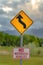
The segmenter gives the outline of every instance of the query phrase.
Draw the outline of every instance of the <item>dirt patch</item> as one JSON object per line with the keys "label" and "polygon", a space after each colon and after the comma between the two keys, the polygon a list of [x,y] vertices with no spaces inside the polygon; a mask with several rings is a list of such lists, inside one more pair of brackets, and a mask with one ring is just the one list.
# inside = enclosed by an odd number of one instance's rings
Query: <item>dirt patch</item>
{"label": "dirt patch", "polygon": [[0,56],[1,54],[4,55],[9,55],[10,52],[3,50],[1,51],[0,52]]}

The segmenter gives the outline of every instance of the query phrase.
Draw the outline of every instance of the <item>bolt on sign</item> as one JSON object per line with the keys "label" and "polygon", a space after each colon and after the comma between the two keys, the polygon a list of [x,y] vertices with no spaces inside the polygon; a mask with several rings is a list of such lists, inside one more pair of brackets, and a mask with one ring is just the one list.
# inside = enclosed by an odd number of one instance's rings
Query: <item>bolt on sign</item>
{"label": "bolt on sign", "polygon": [[29,49],[30,48],[14,48],[13,51],[13,58],[16,59],[29,59],[30,54]]}
{"label": "bolt on sign", "polygon": [[24,31],[28,29],[28,26],[29,28],[32,24],[33,23],[31,19],[30,20],[30,16],[29,18],[28,16],[22,9],[11,21],[10,23],[22,34],[24,33]]}

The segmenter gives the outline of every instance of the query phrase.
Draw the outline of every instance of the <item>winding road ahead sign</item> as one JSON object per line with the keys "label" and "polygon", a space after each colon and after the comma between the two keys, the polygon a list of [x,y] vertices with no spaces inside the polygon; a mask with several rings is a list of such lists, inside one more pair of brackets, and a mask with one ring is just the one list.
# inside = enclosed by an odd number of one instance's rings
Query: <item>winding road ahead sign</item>
{"label": "winding road ahead sign", "polygon": [[26,29],[27,31],[27,28],[31,26],[33,22],[32,21],[30,18],[31,17],[28,17],[26,13],[22,10],[11,20],[11,24],[22,34]]}

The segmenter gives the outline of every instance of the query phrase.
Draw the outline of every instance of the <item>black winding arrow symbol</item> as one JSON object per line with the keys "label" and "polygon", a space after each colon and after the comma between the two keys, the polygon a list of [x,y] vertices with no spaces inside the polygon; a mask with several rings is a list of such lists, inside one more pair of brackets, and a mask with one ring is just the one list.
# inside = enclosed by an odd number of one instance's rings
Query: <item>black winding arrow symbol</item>
{"label": "black winding arrow symbol", "polygon": [[24,18],[20,15],[17,17],[19,22],[23,25],[23,28],[26,28],[26,24],[20,19]]}

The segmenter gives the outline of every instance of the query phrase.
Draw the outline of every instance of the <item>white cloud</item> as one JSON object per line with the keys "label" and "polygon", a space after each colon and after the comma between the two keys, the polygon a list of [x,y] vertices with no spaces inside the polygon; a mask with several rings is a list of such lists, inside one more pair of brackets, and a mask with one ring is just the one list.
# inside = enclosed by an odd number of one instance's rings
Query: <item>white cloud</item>
{"label": "white cloud", "polygon": [[20,0],[14,0],[12,1],[18,2],[22,1]]}
{"label": "white cloud", "polygon": [[12,17],[12,16],[4,14],[2,15],[0,15],[1,17],[11,19]]}
{"label": "white cloud", "polygon": [[11,12],[9,11],[13,11],[13,9],[11,7],[5,6],[1,8],[3,9],[2,10],[7,13]]}
{"label": "white cloud", "polygon": [[1,23],[0,25],[0,29],[2,27]]}
{"label": "white cloud", "polygon": [[14,2],[20,2],[22,0],[9,0],[8,3],[10,4]]}
{"label": "white cloud", "polygon": [[32,8],[34,10],[38,9],[40,1],[41,0],[31,0]]}
{"label": "white cloud", "polygon": [[[3,1],[3,0],[0,0],[0,15],[1,17],[4,17],[0,20],[0,30],[1,28],[6,30],[8,28],[9,30],[13,30],[13,28],[9,25],[9,23],[10,22],[9,19],[11,19],[12,17],[15,16],[21,9],[25,11],[29,17],[32,17],[33,22],[34,21],[34,25],[33,25],[34,28],[40,28],[40,27],[43,27],[43,24],[42,23],[43,22],[43,8],[42,7],[43,0],[5,0]],[[3,26],[1,24],[3,24],[3,21],[5,26]],[[6,24],[7,24],[8,27],[6,27]],[[41,11],[39,11],[39,7]],[[7,24],[7,21],[8,21],[8,24]],[[3,13],[1,13],[2,11]],[[4,19],[4,21],[2,19]],[[36,21],[38,21],[37,23]],[[42,11],[42,13],[41,12]],[[7,18],[9,18],[7,19]],[[5,20],[6,19],[6,21]],[[34,1],[34,2],[33,1]],[[9,6],[9,7],[8,7]],[[41,6],[41,7],[40,6]],[[5,18],[5,19],[4,19]],[[1,20],[2,20],[2,21]],[[5,22],[4,21],[5,21]],[[42,21],[42,22],[41,22]],[[5,23],[6,22],[6,23]],[[10,26],[10,27],[9,27]],[[11,28],[10,27],[11,27]]]}
{"label": "white cloud", "polygon": [[25,2],[25,4],[28,10],[30,9],[30,11],[34,11],[38,10],[41,0],[30,0],[30,3],[29,0],[27,1],[29,2]]}

